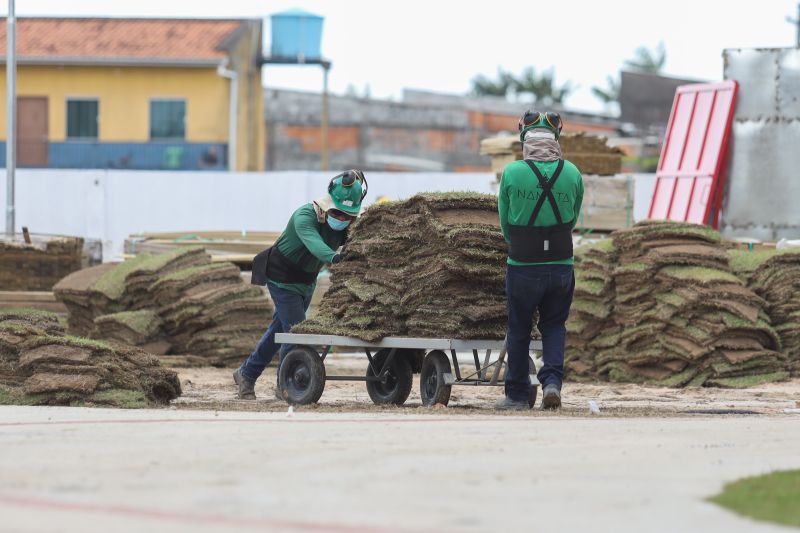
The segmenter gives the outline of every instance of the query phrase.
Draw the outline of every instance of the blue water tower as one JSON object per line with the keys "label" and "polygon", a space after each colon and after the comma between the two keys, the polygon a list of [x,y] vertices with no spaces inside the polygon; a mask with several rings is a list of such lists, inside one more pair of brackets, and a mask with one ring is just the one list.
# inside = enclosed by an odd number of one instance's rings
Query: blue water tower
{"label": "blue water tower", "polygon": [[323,17],[298,9],[293,9],[271,15],[271,54],[272,58],[296,59],[300,63],[310,60],[317,61],[321,59],[321,40]]}

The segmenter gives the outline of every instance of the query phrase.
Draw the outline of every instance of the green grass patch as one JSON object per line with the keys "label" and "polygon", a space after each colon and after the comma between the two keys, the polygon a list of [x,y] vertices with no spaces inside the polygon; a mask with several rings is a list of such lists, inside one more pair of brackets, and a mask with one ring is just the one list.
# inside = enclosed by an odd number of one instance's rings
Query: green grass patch
{"label": "green grass patch", "polygon": [[128,275],[152,261],[155,256],[143,253],[139,254],[111,269],[101,276],[91,288],[102,293],[112,300],[120,297],[124,291],[124,282]]}
{"label": "green grass patch", "polygon": [[53,339],[65,339],[72,345],[82,347],[102,349],[109,350],[113,350],[113,347],[109,344],[103,341],[68,335],[64,337],[53,337]]}
{"label": "green grass patch", "polygon": [[675,307],[680,308],[687,303],[687,300],[678,294],[673,292],[664,293],[656,294],[655,298],[657,302]]}
{"label": "green grass patch", "polygon": [[161,277],[156,284],[156,286],[164,282],[173,281],[179,281],[190,277],[196,274],[217,270],[226,269],[230,269],[231,265],[230,263],[210,263],[208,264],[200,265],[187,268],[176,271]]}
{"label": "green grass patch", "polygon": [[0,331],[5,331],[22,336],[27,335],[46,335],[45,331],[40,328],[25,324],[21,324],[13,322],[7,322],[3,323],[0,323]]}
{"label": "green grass patch", "polygon": [[738,389],[744,389],[753,387],[768,383],[787,380],[790,377],[789,372],[783,371],[770,373],[728,378],[714,378],[708,380],[707,385],[723,388]]}
{"label": "green grass patch", "polygon": [[0,321],[5,320],[11,320],[16,318],[27,319],[39,319],[58,322],[59,318],[57,314],[51,312],[35,309],[22,307],[24,308],[0,308]]}
{"label": "green grass patch", "polygon": [[652,266],[645,263],[630,263],[619,266],[615,271],[614,274],[624,274],[634,272],[643,272],[648,270],[652,268]]}
{"label": "green grass patch", "polygon": [[115,267],[108,271],[95,282],[92,289],[102,293],[112,300],[118,299],[124,293],[125,281],[129,275],[137,271],[147,271],[152,272],[162,268],[181,255],[193,252],[199,247],[183,247],[166,253],[154,255],[148,254],[139,254]]}
{"label": "green grass patch", "polygon": [[734,512],[755,519],[790,526],[800,527],[800,470],[790,470],[771,473],[766,475],[750,477],[726,484],[722,492],[708,500]]}
{"label": "green grass patch", "polygon": [[576,248],[574,252],[576,256],[582,256],[592,251],[596,250],[605,253],[610,253],[614,252],[613,240],[610,238],[605,238],[594,242],[583,244]]}
{"label": "green grass patch", "polygon": [[12,391],[12,390],[2,386],[0,386],[0,405],[12,405],[19,404],[20,400],[19,396]]}
{"label": "green grass patch", "polygon": [[597,318],[606,318],[609,313],[609,308],[606,306],[598,302],[588,300],[576,299],[572,302],[572,308],[577,311],[579,311]]}
{"label": "green grass patch", "polygon": [[589,280],[581,279],[576,282],[575,291],[580,293],[582,291],[583,293],[598,296],[602,295],[606,289],[606,284],[601,281],[597,280]]}
{"label": "green grass patch", "polygon": [[695,266],[670,266],[662,269],[661,272],[668,276],[681,280],[690,281],[695,281],[703,283],[716,282],[727,282],[741,284],[741,280],[736,276],[732,274],[718,269]]}
{"label": "green grass patch", "polygon": [[730,266],[733,271],[739,273],[749,273],[754,271],[765,262],[776,254],[777,250],[753,250],[733,249],[728,251],[730,262]]}
{"label": "green grass patch", "polygon": [[101,324],[104,322],[116,322],[124,325],[133,331],[143,335],[148,335],[155,332],[158,328],[160,324],[160,320],[158,316],[154,311],[145,309],[146,310],[128,311],[101,316],[95,319],[95,324]]}
{"label": "green grass patch", "polygon": [[124,389],[111,389],[97,392],[87,399],[88,401],[100,404],[108,404],[123,408],[134,409],[147,407],[148,403],[144,393],[140,391]]}

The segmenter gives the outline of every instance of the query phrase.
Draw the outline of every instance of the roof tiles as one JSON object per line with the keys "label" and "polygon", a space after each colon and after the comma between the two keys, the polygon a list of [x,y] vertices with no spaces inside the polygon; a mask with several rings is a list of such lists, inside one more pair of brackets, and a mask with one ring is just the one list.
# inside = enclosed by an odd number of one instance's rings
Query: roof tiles
{"label": "roof tiles", "polygon": [[[135,19],[110,18],[18,18],[16,27],[17,55],[20,62],[30,61],[58,63],[62,61],[111,62],[117,61],[146,63],[151,62],[189,62],[208,63],[220,61],[226,54],[224,48],[226,41],[247,21],[243,19]],[[6,55],[6,19],[1,19],[0,24],[0,54]]]}

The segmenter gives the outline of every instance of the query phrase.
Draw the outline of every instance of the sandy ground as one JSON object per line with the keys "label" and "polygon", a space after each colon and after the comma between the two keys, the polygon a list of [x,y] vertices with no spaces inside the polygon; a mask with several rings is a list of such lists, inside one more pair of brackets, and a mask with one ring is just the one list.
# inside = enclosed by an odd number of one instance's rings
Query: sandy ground
{"label": "sandy ground", "polygon": [[[800,408],[800,378],[792,381],[766,385],[756,388],[741,390],[706,388],[672,389],[619,384],[585,384],[565,383],[563,391],[564,408],[556,415],[561,416],[590,416],[588,401],[594,401],[601,409],[600,417],[661,416],[696,416],[702,414],[724,415],[729,413],[774,415],[783,414],[785,409]],[[178,409],[205,409],[251,411],[286,411],[288,405],[274,398],[275,370],[271,365],[257,383],[256,392],[258,398],[255,402],[235,400],[236,389],[231,377],[232,370],[209,368],[177,368],[183,388],[183,396],[174,403]],[[299,411],[328,412],[387,412],[408,414],[437,412],[441,410],[422,406],[419,394],[419,375],[415,374],[411,395],[403,408],[377,406],[372,404],[363,382],[328,381],[319,405],[295,408]],[[450,414],[485,416],[498,414],[493,409],[494,402],[502,396],[502,387],[455,386],[446,411]],[[363,355],[334,353],[328,356],[326,363],[326,374],[353,375],[363,376],[366,370],[366,359]],[[552,413],[544,412],[537,408],[523,415],[534,417],[556,416]],[[468,372],[466,365],[462,365],[462,372]]]}
{"label": "sandy ground", "polygon": [[[775,532],[788,530],[742,518],[704,501],[730,480],[775,470],[800,467],[800,415],[783,411],[800,407],[800,380],[743,391],[708,389],[675,390],[613,385],[567,385],[564,389],[566,408],[557,414],[534,410],[518,415],[501,415],[490,409],[501,388],[456,388],[450,408],[421,408],[416,384],[406,408],[373,407],[362,383],[330,382],[319,405],[288,411],[285,404],[272,398],[273,372],[266,374],[256,389],[262,399],[252,402],[235,400],[229,369],[179,369],[185,395],[169,408],[148,410],[36,407],[0,407],[0,532],[113,531],[117,532],[238,531],[368,533],[474,532],[551,530],[562,532]],[[327,372],[362,373],[364,360],[337,354],[330,359]],[[587,401],[599,402],[602,413],[590,416]],[[731,409],[758,414],[729,414]]]}

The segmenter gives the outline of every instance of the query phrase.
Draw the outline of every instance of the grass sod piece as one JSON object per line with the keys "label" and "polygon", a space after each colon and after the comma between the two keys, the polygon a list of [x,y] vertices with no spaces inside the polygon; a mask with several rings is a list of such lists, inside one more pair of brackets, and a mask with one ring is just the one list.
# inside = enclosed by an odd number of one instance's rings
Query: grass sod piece
{"label": "grass sod piece", "polygon": [[202,247],[183,247],[166,253],[154,255],[148,254],[140,254],[118,265],[101,276],[90,288],[101,293],[112,300],[119,299],[125,292],[125,282],[128,277],[139,272],[156,272],[182,256],[195,255],[205,253]]}
{"label": "grass sod piece", "polygon": [[91,403],[101,405],[111,405],[117,407],[129,409],[134,409],[145,408],[149,406],[147,398],[144,392],[136,390],[122,389],[110,389],[96,392],[86,399]]}
{"label": "grass sod piece", "polygon": [[747,276],[755,271],[776,254],[777,250],[761,250],[753,251],[738,249],[732,249],[728,251],[730,268],[734,273]]}
{"label": "grass sod piece", "polygon": [[16,318],[23,319],[28,319],[31,321],[58,322],[58,314],[38,309],[19,307],[21,308],[11,308],[0,308],[0,321],[11,320]]}
{"label": "grass sod piece", "polygon": [[136,311],[128,311],[101,316],[95,319],[95,323],[99,325],[104,324],[112,327],[114,323],[120,324],[143,337],[150,337],[158,332],[161,322],[156,312],[147,309]]}
{"label": "grass sod piece", "polygon": [[157,359],[139,350],[103,342],[63,335],[40,334],[36,329],[28,326],[25,341],[15,346],[12,353],[4,353],[5,372],[9,372],[0,403],[9,403],[29,405],[107,405],[121,407],[143,407],[166,403],[180,394],[180,384],[176,374],[159,366]]}
{"label": "grass sod piece", "polygon": [[701,285],[720,283],[735,283],[742,284],[741,280],[733,274],[718,269],[712,268],[692,266],[669,266],[662,269],[658,272],[666,277],[685,282],[695,282]]}
{"label": "grass sod piece", "polygon": [[576,295],[584,294],[594,296],[601,296],[607,292],[607,284],[597,280],[576,280],[576,284],[574,290]]}
{"label": "grass sod piece", "polygon": [[372,341],[382,336],[455,336],[463,338],[502,338],[505,331],[505,308],[504,289],[506,245],[499,228],[496,197],[474,193],[422,193],[408,200],[369,207],[353,228],[348,249],[352,253],[347,261],[331,269],[331,287],[321,303],[317,315],[295,327],[292,331],[349,335]]}
{"label": "grass sod piece", "polygon": [[800,527],[800,470],[787,470],[745,478],[726,484],[721,493],[707,500],[726,508],[738,514],[758,520],[790,526]]}
{"label": "grass sod piece", "polygon": [[199,265],[186,268],[169,273],[163,276],[154,284],[153,288],[157,290],[160,284],[175,281],[182,281],[198,274],[220,271],[233,271],[232,268],[237,270],[233,273],[238,276],[239,269],[229,263],[209,263],[207,264]]}
{"label": "grass sod piece", "polygon": [[787,370],[769,373],[727,378],[711,378],[705,383],[708,385],[723,388],[737,389],[752,388],[763,384],[786,380],[790,378],[790,374]]}
{"label": "grass sod piece", "polygon": [[600,319],[604,319],[608,317],[610,313],[610,307],[599,302],[576,298],[572,303],[571,309],[591,316]]}
{"label": "grass sod piece", "polygon": [[0,325],[7,324],[26,324],[40,329],[49,333],[63,333],[65,329],[60,317],[57,314],[47,311],[28,308],[0,308]]}

